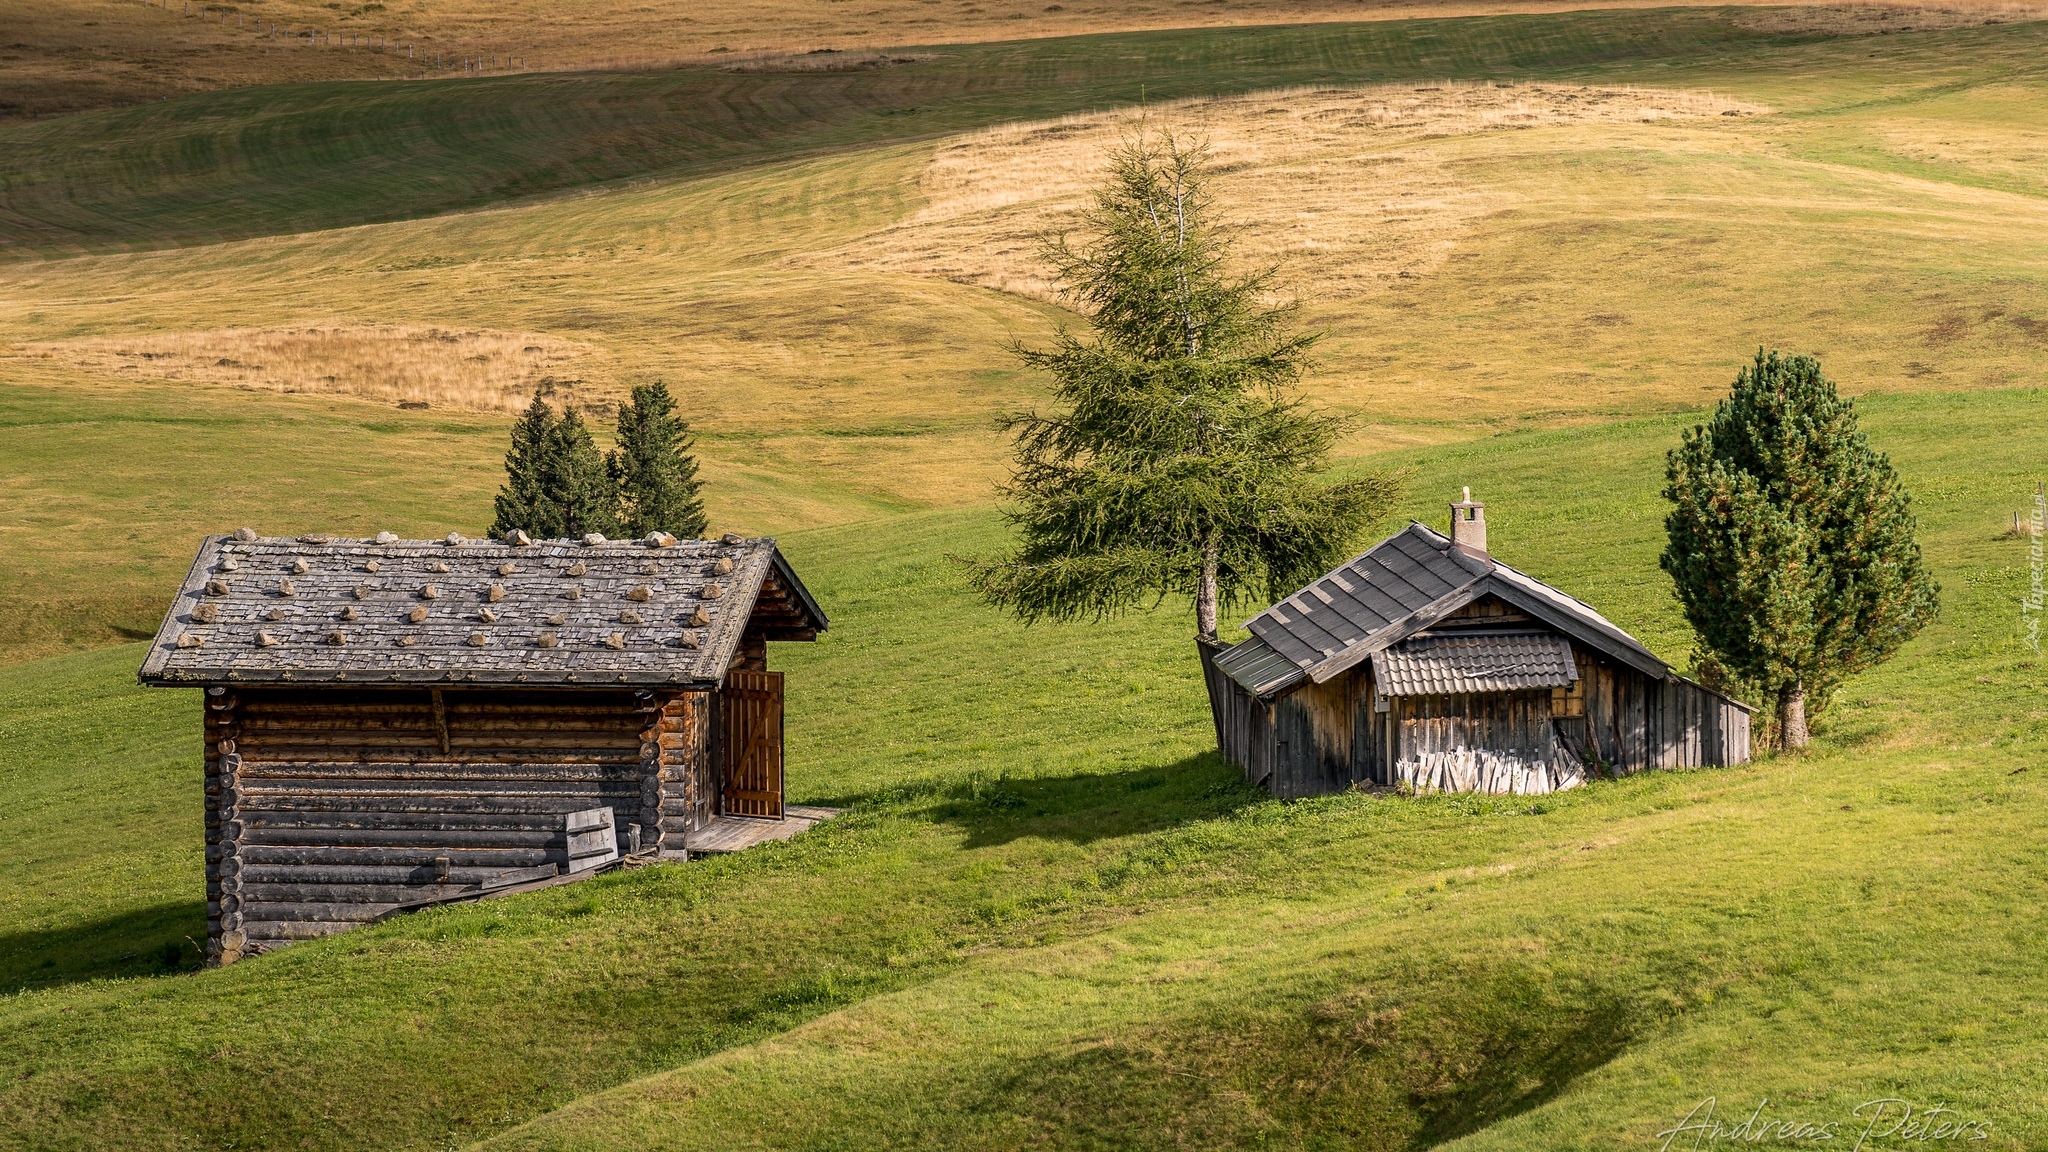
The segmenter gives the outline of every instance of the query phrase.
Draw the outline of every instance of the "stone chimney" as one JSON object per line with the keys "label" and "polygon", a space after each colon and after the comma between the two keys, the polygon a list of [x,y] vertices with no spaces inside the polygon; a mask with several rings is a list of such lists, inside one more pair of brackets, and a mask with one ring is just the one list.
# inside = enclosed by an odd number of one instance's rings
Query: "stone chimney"
{"label": "stone chimney", "polygon": [[1462,501],[1451,503],[1451,539],[1454,545],[1459,545],[1483,554],[1487,552],[1487,533],[1483,503],[1473,502],[1469,487],[1464,487]]}

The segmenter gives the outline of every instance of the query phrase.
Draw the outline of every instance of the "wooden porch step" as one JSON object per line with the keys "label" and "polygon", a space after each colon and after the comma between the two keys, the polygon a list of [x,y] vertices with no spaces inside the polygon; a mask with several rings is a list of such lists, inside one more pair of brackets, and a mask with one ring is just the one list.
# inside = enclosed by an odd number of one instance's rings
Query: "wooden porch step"
{"label": "wooden porch step", "polygon": [[691,854],[736,852],[760,843],[788,839],[840,814],[840,810],[813,806],[786,805],[781,820],[740,816],[720,816],[712,818],[705,826],[685,834],[685,846]]}

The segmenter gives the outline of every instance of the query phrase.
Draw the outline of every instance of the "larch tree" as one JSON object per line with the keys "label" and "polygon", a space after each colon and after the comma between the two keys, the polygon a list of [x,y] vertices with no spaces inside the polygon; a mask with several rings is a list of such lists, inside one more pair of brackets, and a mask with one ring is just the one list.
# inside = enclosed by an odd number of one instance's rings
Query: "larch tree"
{"label": "larch tree", "polygon": [[540,538],[576,536],[617,531],[618,489],[582,418],[571,408],[557,416],[539,394],[515,426],[506,460],[507,482],[498,495],[491,535],[501,537],[516,529]]}
{"label": "larch tree", "polygon": [[677,415],[675,401],[660,381],[633,388],[630,402],[618,405],[617,446],[608,456],[608,467],[620,493],[620,525],[627,535],[638,536],[661,530],[683,538],[701,537],[708,523],[698,477],[698,463],[691,451],[693,441],[688,423]]}
{"label": "larch tree", "polygon": [[1216,642],[1219,609],[1261,593],[1273,598],[1343,561],[1358,534],[1391,506],[1397,483],[1390,476],[1326,483],[1327,458],[1343,423],[1287,394],[1305,371],[1316,336],[1292,329],[1293,307],[1263,304],[1273,271],[1232,274],[1228,238],[1210,222],[1206,148],[1166,136],[1128,141],[1111,154],[1110,176],[1083,217],[1085,239],[1052,238],[1044,250],[1065,298],[1089,318],[1086,336],[1061,328],[1049,349],[1016,349],[1023,363],[1050,376],[1058,409],[1012,415],[1001,423],[1016,445],[1005,514],[1021,538],[1012,552],[967,562],[968,579],[986,600],[1028,621],[1102,618],[1177,593],[1192,598],[1200,639]]}
{"label": "larch tree", "polygon": [[1922,563],[1910,498],[1886,456],[1873,449],[1860,431],[1852,401],[1841,397],[1815,358],[1759,352],[1707,423],[1688,432],[1667,458],[1667,545],[1661,562],[1707,657],[1775,705],[1778,747],[1794,750],[1807,745],[1809,718],[1822,712],[1844,678],[1885,661],[1937,614],[1939,588]]}

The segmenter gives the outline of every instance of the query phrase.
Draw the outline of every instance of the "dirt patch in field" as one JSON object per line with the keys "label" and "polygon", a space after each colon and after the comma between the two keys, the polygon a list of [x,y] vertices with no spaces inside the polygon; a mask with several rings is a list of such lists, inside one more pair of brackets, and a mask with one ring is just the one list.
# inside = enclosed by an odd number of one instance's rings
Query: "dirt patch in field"
{"label": "dirt patch in field", "polygon": [[269,329],[238,329],[101,338],[25,345],[18,354],[66,361],[91,371],[118,378],[180,381],[289,393],[337,394],[391,403],[398,406],[507,411],[523,410],[537,389],[569,402],[595,398],[600,390],[584,376],[596,365],[593,347],[535,334],[416,326],[312,325]]}
{"label": "dirt patch in field", "polygon": [[1124,138],[1163,127],[1209,142],[1217,173],[1213,189],[1221,218],[1240,226],[1238,250],[1250,263],[1280,262],[1287,290],[1338,300],[1426,274],[1440,263],[1475,219],[1494,208],[1485,191],[1462,184],[1430,141],[1476,133],[1579,124],[1708,119],[1762,113],[1764,108],[1701,93],[1533,84],[1467,84],[1346,89],[1299,89],[1156,106],[1141,115],[1123,111],[1001,127],[942,143],[919,182],[928,205],[907,220],[830,254],[829,259],[868,268],[935,276],[1041,299],[1054,298],[1039,255],[1040,237],[1072,226],[1104,169],[1105,155]]}

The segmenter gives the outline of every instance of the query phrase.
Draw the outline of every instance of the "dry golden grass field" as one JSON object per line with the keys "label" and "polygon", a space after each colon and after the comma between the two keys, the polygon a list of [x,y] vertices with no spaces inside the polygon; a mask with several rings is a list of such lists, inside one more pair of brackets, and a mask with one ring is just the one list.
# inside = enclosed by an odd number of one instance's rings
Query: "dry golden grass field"
{"label": "dry golden grass field", "polygon": [[[1567,11],[1581,6],[1561,0],[921,0],[821,0],[700,0],[680,9],[622,0],[419,0],[344,4],[311,0],[38,0],[0,6],[0,117],[44,116],[231,86],[320,80],[458,76],[534,69],[645,68],[681,61],[729,61],[746,68],[874,67],[885,63],[872,49],[1078,35],[1108,31]],[[2035,0],[1889,0],[1874,4],[1822,5],[1800,15],[1759,14],[1760,23],[1785,27],[1913,30],[2029,18],[2042,10]],[[1621,0],[1603,8],[1669,7],[1669,0]],[[805,56],[826,47],[841,50],[842,58]]]}
{"label": "dry golden grass field", "polygon": [[[1772,59],[1659,67],[1656,87],[1560,79],[1292,89],[1144,109],[1143,123],[1206,136],[1223,165],[1221,212],[1242,224],[1248,261],[1282,260],[1306,322],[1326,333],[1310,394],[1360,418],[1346,455],[1696,408],[1724,389],[1736,363],[1759,344],[1815,352],[1852,393],[2037,387],[2048,336],[2048,110],[2039,24],[1825,41],[1781,47]],[[635,381],[666,379],[699,429],[718,525],[780,531],[913,509],[985,504],[1004,467],[990,418],[1042,395],[1007,350],[1067,322],[1032,264],[1031,235],[1071,210],[1101,147],[1138,122],[1120,111],[781,162],[705,178],[644,181],[486,211],[168,250],[0,264],[0,373],[25,393],[267,421],[323,420],[340,431],[317,452],[347,461],[350,437],[417,437],[464,493],[493,487],[504,418],[537,385],[599,417]],[[150,628],[158,589],[186,552],[193,509],[226,497],[177,493],[181,513],[122,528],[146,547],[98,576],[93,602],[48,590],[48,569],[92,569],[91,547],[61,561],[26,540],[89,537],[105,511],[72,477],[25,466],[6,481],[29,514],[0,525],[0,580],[25,591],[5,607],[9,655],[22,656]],[[274,530],[301,530],[299,506],[279,488]],[[427,529],[484,527],[431,516],[434,494],[419,493]]]}

